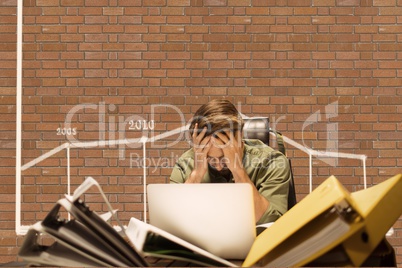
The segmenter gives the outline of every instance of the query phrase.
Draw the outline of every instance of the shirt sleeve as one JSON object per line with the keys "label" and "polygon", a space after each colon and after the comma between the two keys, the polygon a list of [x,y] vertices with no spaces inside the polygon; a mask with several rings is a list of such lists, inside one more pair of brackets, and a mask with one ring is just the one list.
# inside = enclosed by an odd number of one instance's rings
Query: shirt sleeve
{"label": "shirt sleeve", "polygon": [[269,202],[269,206],[263,215],[257,223],[260,224],[275,221],[287,211],[290,174],[290,166],[287,158],[281,153],[277,151],[273,151],[260,167],[257,175],[256,186],[260,194],[266,198]]}
{"label": "shirt sleeve", "polygon": [[172,171],[170,178],[170,183],[184,183],[186,177],[183,169],[180,165],[179,163],[176,163]]}
{"label": "shirt sleeve", "polygon": [[192,150],[188,150],[190,151],[185,152],[177,161],[174,166],[170,177],[170,183],[184,183],[191,173],[194,167],[194,163],[193,154]]}

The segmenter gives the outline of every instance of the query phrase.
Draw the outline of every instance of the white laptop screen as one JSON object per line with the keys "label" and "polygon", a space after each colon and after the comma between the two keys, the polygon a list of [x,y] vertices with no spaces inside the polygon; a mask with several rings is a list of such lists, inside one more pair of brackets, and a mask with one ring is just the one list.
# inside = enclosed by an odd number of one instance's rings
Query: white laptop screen
{"label": "white laptop screen", "polygon": [[248,184],[150,184],[148,187],[148,199],[150,223],[151,224],[183,239],[220,257],[227,259],[244,259],[247,255],[256,236],[254,208],[253,202],[252,187]]}

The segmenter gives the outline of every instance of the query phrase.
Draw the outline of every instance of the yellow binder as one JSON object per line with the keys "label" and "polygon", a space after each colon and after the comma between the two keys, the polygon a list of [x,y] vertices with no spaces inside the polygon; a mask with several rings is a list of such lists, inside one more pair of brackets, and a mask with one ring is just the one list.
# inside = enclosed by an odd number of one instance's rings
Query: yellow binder
{"label": "yellow binder", "polygon": [[[363,191],[350,194],[334,176],[330,177],[272,225],[257,237],[247,257],[242,266],[251,266],[256,264],[264,266],[302,266],[307,264],[336,247],[343,247],[345,254],[352,265],[360,265],[384,236],[387,231],[402,213],[402,208],[401,204],[395,204],[398,197],[397,193],[402,191],[402,175],[398,175],[382,183]],[[361,239],[362,235],[368,234],[370,243],[361,250],[360,249],[366,241]],[[389,208],[395,209],[392,213],[382,214]],[[378,217],[382,217],[382,223],[375,223]]]}
{"label": "yellow binder", "polygon": [[401,192],[402,194],[402,174],[399,174],[379,184],[364,190],[351,193],[353,199],[359,208],[360,213],[364,220],[364,227],[342,243],[344,248],[344,249],[352,261],[354,266],[360,266],[365,260],[369,256],[384,237],[387,232],[402,214]]}

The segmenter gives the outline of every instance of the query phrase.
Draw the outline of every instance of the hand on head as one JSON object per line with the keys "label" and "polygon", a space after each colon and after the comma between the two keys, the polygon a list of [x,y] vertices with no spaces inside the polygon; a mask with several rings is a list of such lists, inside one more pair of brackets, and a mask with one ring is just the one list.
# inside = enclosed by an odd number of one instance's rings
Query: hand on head
{"label": "hand on head", "polygon": [[192,135],[193,148],[194,152],[194,169],[191,175],[192,176],[191,181],[197,182],[201,182],[202,179],[208,169],[208,164],[207,159],[208,153],[211,147],[211,136],[206,136],[207,128],[208,127],[204,127],[202,131],[198,135],[198,124],[195,124],[194,131]]}
{"label": "hand on head", "polygon": [[225,163],[227,167],[233,172],[238,168],[243,168],[242,162],[243,158],[243,145],[241,137],[241,133],[238,131],[235,132],[228,130],[227,131],[214,133],[212,140],[212,146],[219,148],[222,152],[225,159]]}
{"label": "hand on head", "polygon": [[243,149],[243,145],[241,137],[241,132],[237,131],[234,132],[229,130],[223,131],[217,131],[211,135],[207,135],[207,127],[204,127],[202,131],[198,131],[198,124],[195,124],[194,131],[192,135],[194,154],[195,152],[195,169],[197,174],[203,176],[207,172],[208,164],[219,171],[221,170],[228,169],[233,172],[235,168],[242,168]]}

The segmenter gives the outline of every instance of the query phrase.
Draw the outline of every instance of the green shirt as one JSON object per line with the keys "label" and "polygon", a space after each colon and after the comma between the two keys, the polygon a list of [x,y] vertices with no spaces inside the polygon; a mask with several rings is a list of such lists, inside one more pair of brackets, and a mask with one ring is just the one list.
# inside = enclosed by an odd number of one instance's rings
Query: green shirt
{"label": "green shirt", "polygon": [[[269,206],[257,224],[272,222],[276,220],[285,213],[287,209],[290,174],[290,167],[287,158],[281,153],[275,150],[258,140],[244,140],[244,148],[243,165],[247,174],[261,195],[265,197],[269,202]],[[181,156],[176,163],[171,174],[170,183],[184,183],[191,173],[194,168],[194,152],[191,148]],[[210,171],[205,174],[201,183],[228,182],[225,178],[219,177]],[[229,182],[234,182],[233,179]]]}

